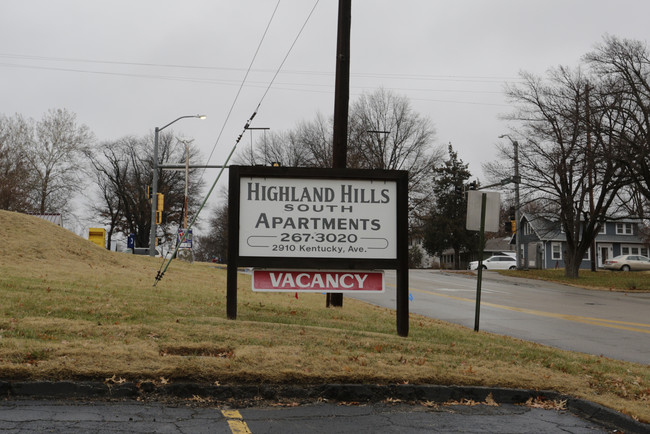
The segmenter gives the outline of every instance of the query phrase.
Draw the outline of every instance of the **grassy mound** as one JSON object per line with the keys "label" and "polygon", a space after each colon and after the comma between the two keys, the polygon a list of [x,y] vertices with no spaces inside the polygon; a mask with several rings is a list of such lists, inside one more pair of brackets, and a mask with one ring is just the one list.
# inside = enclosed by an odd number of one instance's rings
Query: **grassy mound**
{"label": "grassy mound", "polygon": [[162,260],[107,251],[65,230],[35,217],[0,210],[0,364],[1,379],[93,380],[112,381],[123,379],[154,382],[193,381],[205,383],[323,383],[328,382],[450,384],[550,389],[600,403],[650,423],[650,372],[648,366],[557,350],[540,345],[472,330],[412,314],[409,338],[396,336],[394,312],[347,298],[342,309],[326,309],[322,294],[270,294],[252,293],[248,276],[240,276],[238,320],[226,320],[225,271],[212,264],[173,262],[163,280],[154,288],[154,278]]}

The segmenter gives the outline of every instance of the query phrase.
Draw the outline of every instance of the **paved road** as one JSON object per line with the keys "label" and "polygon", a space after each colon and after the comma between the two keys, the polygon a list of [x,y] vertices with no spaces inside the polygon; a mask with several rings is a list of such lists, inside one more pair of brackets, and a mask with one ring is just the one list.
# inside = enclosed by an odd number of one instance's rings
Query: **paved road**
{"label": "paved road", "polygon": [[[636,294],[589,290],[535,280],[506,278],[490,271],[483,273],[481,305],[479,326],[480,330],[515,337],[564,349],[646,364],[650,364],[650,293]],[[411,270],[409,276],[410,312],[474,328],[475,320],[476,276],[430,270]],[[395,280],[393,271],[386,271],[387,289],[383,295],[355,295],[355,297],[380,306],[395,308]]]}
{"label": "paved road", "polygon": [[511,405],[489,406],[461,406],[431,407],[400,404],[380,404],[356,406],[345,406],[327,403],[289,407],[270,407],[248,408],[236,410],[212,407],[171,406],[159,403],[123,402],[92,402],[78,403],[66,401],[0,401],[0,433],[34,433],[38,432],[63,433],[203,433],[269,433],[295,434],[310,433],[445,433],[549,433],[558,432],[579,434],[612,432],[591,422],[583,420],[569,413]]}

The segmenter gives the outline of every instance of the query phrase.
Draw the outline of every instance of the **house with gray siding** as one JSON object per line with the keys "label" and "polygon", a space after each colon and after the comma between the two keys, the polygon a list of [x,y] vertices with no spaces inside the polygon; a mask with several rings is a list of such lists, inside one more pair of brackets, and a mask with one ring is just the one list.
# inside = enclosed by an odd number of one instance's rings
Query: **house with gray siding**
{"label": "house with gray siding", "polygon": [[[521,220],[521,242],[523,254],[523,262],[530,268],[546,269],[551,268],[565,268],[564,258],[566,250],[566,238],[559,221],[555,221],[539,216],[523,213]],[[605,261],[616,256],[626,254],[634,254],[648,256],[648,244],[641,231],[641,224],[639,220],[628,219],[604,222],[596,238],[596,267],[602,267]],[[591,253],[590,248],[586,253],[580,267],[588,270],[591,266]],[[512,244],[516,243],[513,236]]]}

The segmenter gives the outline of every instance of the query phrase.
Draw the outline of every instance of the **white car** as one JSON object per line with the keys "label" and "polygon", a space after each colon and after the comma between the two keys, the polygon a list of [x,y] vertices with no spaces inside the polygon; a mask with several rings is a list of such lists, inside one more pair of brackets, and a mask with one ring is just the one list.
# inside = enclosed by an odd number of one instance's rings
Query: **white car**
{"label": "white car", "polygon": [[[490,257],[484,260],[482,264],[483,269],[492,270],[505,270],[509,269],[512,270],[517,268],[516,259],[511,256],[505,255],[498,255]],[[477,270],[478,268],[479,261],[473,261],[469,263],[468,270]]]}

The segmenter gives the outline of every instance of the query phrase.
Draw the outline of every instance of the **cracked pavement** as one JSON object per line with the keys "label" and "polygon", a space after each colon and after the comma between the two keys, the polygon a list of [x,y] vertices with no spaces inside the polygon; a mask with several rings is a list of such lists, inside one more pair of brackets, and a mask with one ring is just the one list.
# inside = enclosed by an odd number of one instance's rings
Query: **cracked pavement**
{"label": "cracked pavement", "polygon": [[614,432],[567,412],[524,407],[510,404],[466,406],[462,405],[438,406],[411,405],[403,403],[379,403],[359,405],[344,405],[327,402],[298,405],[269,405],[241,408],[234,412],[241,415],[240,425],[231,425],[232,417],[227,406],[189,403],[173,403],[127,401],[113,402],[85,400],[81,401],[59,400],[0,400],[0,433],[32,433],[36,432],[65,433],[127,433],[281,433],[285,434],[315,432],[340,433],[412,433],[433,432],[456,433],[534,433],[546,432],[581,433],[601,433]]}

